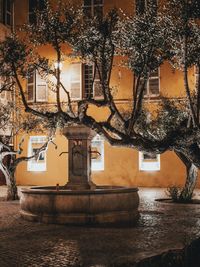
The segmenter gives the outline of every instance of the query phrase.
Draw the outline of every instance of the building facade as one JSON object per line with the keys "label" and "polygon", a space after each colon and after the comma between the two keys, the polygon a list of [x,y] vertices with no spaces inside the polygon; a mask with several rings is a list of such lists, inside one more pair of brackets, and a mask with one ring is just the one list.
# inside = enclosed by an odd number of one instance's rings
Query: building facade
{"label": "building facade", "polygon": [[[92,179],[96,184],[103,185],[147,186],[148,187],[167,187],[171,185],[183,185],[185,181],[186,173],[184,165],[173,152],[168,151],[160,155],[156,155],[139,152],[130,148],[114,147],[104,140],[102,136],[97,135],[92,142],[92,149],[99,152],[92,159]],[[54,146],[50,145],[46,153],[41,153],[37,159],[33,159],[18,166],[16,174],[17,184],[22,185],[54,185],[58,184],[62,185],[66,184],[68,177],[68,157],[66,153],[61,152],[68,152],[68,141],[58,130],[54,141],[58,147],[56,151]],[[145,100],[148,104],[153,105],[159,102],[160,95],[166,95],[172,98],[178,98],[184,95],[184,83],[182,73],[178,71],[174,71],[169,63],[165,62],[160,68],[150,75],[145,92]],[[13,29],[27,22],[34,23],[35,19],[34,14],[34,8],[43,9],[43,1],[31,0],[0,0],[1,9],[0,38],[4,38]],[[88,96],[92,76],[94,71],[92,65],[68,60],[62,64],[61,77],[62,81],[70,91],[70,95],[73,101],[81,100],[80,99]],[[147,1],[134,1],[124,0],[123,2],[119,0],[90,0],[78,1],[76,3],[83,7],[84,11],[87,16],[99,16],[114,7],[122,10],[126,14],[131,14],[143,9]],[[24,84],[24,89],[27,94],[27,100],[32,105],[45,105],[49,103],[53,104],[55,100],[47,82],[38,72],[34,72],[27,80]],[[130,88],[132,87],[133,80],[132,73],[126,69],[117,66],[113,68],[111,79],[111,85],[116,91],[115,96],[117,105],[124,107],[130,104],[131,98]],[[39,135],[34,133],[26,136],[23,149],[24,155],[30,156],[45,142],[46,132]],[[107,116],[107,108],[101,108],[99,109],[92,107],[89,111],[96,119],[100,121]],[[101,91],[98,86],[99,78],[96,74],[92,94],[94,98],[101,98]],[[47,47],[41,47],[40,53],[51,59],[54,53]],[[190,81],[191,86],[195,87],[196,74],[194,69],[190,69]],[[22,135],[17,135],[14,140],[16,148],[20,142]]]}

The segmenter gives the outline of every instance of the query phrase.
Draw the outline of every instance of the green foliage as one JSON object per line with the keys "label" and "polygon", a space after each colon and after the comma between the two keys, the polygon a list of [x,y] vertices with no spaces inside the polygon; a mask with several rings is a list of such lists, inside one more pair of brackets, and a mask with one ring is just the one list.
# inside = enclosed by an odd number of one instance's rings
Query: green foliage
{"label": "green foliage", "polygon": [[181,189],[181,188],[176,186],[172,186],[167,188],[167,192],[166,192],[169,197],[175,202],[178,202],[179,200],[180,195],[182,190]]}
{"label": "green foliage", "polygon": [[[185,66],[190,67],[196,64],[198,65],[200,61],[200,45],[199,47],[200,39],[200,29],[199,25],[193,18],[193,12],[198,11],[191,8],[191,3],[196,1],[175,0],[171,0],[167,2],[167,3],[163,11],[161,18],[161,24],[163,29],[166,29],[167,33],[166,38],[166,48],[168,48],[168,54],[170,57],[168,58],[174,67],[181,69]],[[173,12],[170,11],[173,10]]]}
{"label": "green foliage", "polygon": [[32,53],[31,49],[27,47],[27,45],[21,40],[20,40],[16,34],[12,34],[11,36],[5,38],[5,40],[0,43],[0,68],[1,76],[4,77],[13,77],[16,70],[17,71],[18,71],[22,74],[27,64],[27,60],[31,57]]}
{"label": "green foliage", "polygon": [[136,76],[148,77],[149,72],[155,69],[160,66],[165,58],[165,54],[163,54],[163,46],[165,42],[165,33],[162,29],[160,23],[160,18],[153,13],[152,14],[151,9],[142,15],[131,17],[128,19],[121,20],[119,23],[120,35],[120,39],[119,48],[122,53],[123,54],[128,57],[128,65],[130,69],[134,72]]}
{"label": "green foliage", "polygon": [[192,200],[193,196],[193,192],[190,192],[187,188],[183,188],[173,185],[175,186],[168,187],[167,190],[166,194],[171,198],[173,202],[182,203],[190,203]]}
{"label": "green foliage", "polygon": [[[59,1],[55,7],[51,7],[50,1],[46,0],[46,4],[44,9],[40,11],[39,10],[35,11],[36,20],[36,24],[30,24],[25,27],[25,32],[29,34],[30,42],[36,46],[46,44],[51,44],[56,50],[63,43],[70,42],[71,38],[76,34],[76,30],[79,26],[80,22],[80,15],[79,17],[80,10],[72,6],[69,2],[65,4]],[[38,27],[36,32],[35,27]]]}

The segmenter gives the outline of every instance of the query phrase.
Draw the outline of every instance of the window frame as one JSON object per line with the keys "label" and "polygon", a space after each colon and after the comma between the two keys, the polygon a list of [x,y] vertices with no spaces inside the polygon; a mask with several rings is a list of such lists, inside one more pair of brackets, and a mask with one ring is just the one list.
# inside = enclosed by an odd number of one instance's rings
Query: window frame
{"label": "window frame", "polygon": [[[43,162],[39,162],[34,158],[31,159],[27,161],[27,171],[34,172],[45,172],[47,169],[47,158],[46,151],[42,151],[38,156],[39,158],[42,154],[44,157],[44,158]],[[38,144],[42,145],[40,146],[41,148],[43,144],[44,145],[47,139],[47,137],[45,136],[30,136],[28,142],[28,157],[31,157],[33,154],[33,144]]]}
{"label": "window frame", "polygon": [[156,10],[155,10],[157,14],[158,0],[140,0],[135,0],[135,13],[138,15],[143,15],[149,7],[150,2],[152,1],[152,2],[154,1],[154,4],[156,4]]}
{"label": "window frame", "polygon": [[[27,102],[30,103],[44,103],[48,102],[48,85],[46,81],[41,77],[40,73],[36,70],[34,70],[31,74],[33,78],[33,82],[29,82],[28,80],[31,76],[27,78],[27,82],[26,87],[27,94],[28,94],[29,86],[32,86],[33,90],[33,98],[29,100],[27,96]],[[39,86],[41,85],[45,86],[45,99],[42,99],[38,98],[39,92],[38,94]]]}
{"label": "window frame", "polygon": [[[150,98],[149,97],[151,98],[160,96],[160,67],[158,67],[158,76],[154,77],[154,75],[152,78],[150,73],[148,80],[147,78],[146,89],[144,93],[144,97],[146,98]],[[158,81],[158,93],[156,94],[150,93],[150,85],[149,81],[151,80],[155,80],[157,79]]]}
{"label": "window frame", "polygon": [[[35,16],[35,12],[36,10],[41,11],[42,11],[44,6],[45,6],[45,1],[41,0],[36,0],[35,3],[36,3],[34,7],[34,4],[32,10],[30,10],[30,4],[31,0],[29,0],[28,3],[28,23],[31,24],[37,24],[36,18]],[[33,17],[32,18],[32,19],[29,18]]]}
{"label": "window frame", "polygon": [[94,1],[96,0],[91,0],[91,4],[86,5],[83,0],[83,8],[85,11],[85,8],[90,9],[90,15],[88,16],[88,12],[86,16],[90,17],[91,17],[91,18],[95,16],[95,8],[100,7],[102,8],[102,13],[100,17],[104,16],[103,15],[104,1],[105,0],[100,0],[103,2],[100,4],[94,4]]}
{"label": "window frame", "polygon": [[[100,153],[100,159],[91,159],[91,171],[95,172],[98,171],[104,171],[105,167],[105,160],[104,156],[105,152],[104,145],[104,138],[101,136],[97,134],[91,141],[91,151],[93,151],[93,149],[98,147],[100,148],[96,150]],[[94,143],[99,143],[98,145]]]}
{"label": "window frame", "polygon": [[[13,24],[12,11],[13,13],[12,6],[13,4],[11,0],[0,0],[1,9],[0,20],[1,23],[9,27],[11,27]],[[8,9],[8,4],[9,2],[10,9]],[[8,15],[9,17],[9,24],[8,21]]]}
{"label": "window frame", "polygon": [[[83,88],[82,81],[82,64],[79,62],[75,62],[71,64],[70,65],[71,69],[73,65],[79,65],[79,78],[77,81],[76,79],[72,80],[72,74],[71,72],[70,79],[70,98],[75,101],[77,100],[81,100],[83,96],[83,91],[82,93]],[[72,89],[72,84],[75,84],[78,83],[80,84],[79,93],[79,97],[72,97],[72,93],[73,87]],[[72,72],[72,68],[70,71]]]}
{"label": "window frame", "polygon": [[[6,104],[11,101],[12,101],[12,92],[10,91],[5,90],[1,92],[0,95],[0,102],[4,104]],[[0,76],[0,89],[1,87],[5,80],[6,83],[8,80],[3,78],[3,77]],[[9,78],[9,81],[11,81],[11,78]]]}
{"label": "window frame", "polygon": [[160,154],[155,154],[156,158],[155,160],[153,159],[146,159],[144,158],[145,154],[146,153],[140,152],[139,153],[139,171],[143,171],[147,172],[154,171],[160,171],[161,169],[161,165]]}
{"label": "window frame", "polygon": [[95,71],[94,67],[94,64],[90,63],[92,64],[83,64],[83,79],[84,87],[83,85],[84,89],[84,94],[83,94],[85,99],[87,99],[89,95],[86,91],[86,66],[92,67],[92,75],[90,83],[92,83],[93,79],[94,79],[92,91],[91,95],[91,99],[97,99],[95,100],[102,99],[103,97],[103,91],[100,96],[99,94],[98,96],[97,92],[96,87],[99,82],[100,84],[100,78],[98,76],[100,75],[96,75],[95,79],[94,76]]}

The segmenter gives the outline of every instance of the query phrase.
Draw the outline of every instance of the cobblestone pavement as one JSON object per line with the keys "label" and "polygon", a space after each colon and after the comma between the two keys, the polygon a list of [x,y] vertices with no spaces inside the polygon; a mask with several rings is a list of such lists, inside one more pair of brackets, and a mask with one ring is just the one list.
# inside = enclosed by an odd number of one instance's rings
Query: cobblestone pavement
{"label": "cobblestone pavement", "polygon": [[[59,266],[76,267],[80,266],[87,267],[100,267],[115,266],[121,263],[122,265],[128,262],[133,262],[146,257],[160,253],[169,249],[180,248],[193,239],[200,236],[199,232],[200,226],[200,205],[182,204],[168,204],[154,201],[155,198],[163,197],[164,189],[140,189],[140,197],[141,201],[140,206],[141,217],[137,226],[130,228],[108,228],[86,227],[73,227],[58,225],[50,225],[28,222],[21,219],[19,213],[19,201],[12,202],[0,201],[0,267],[32,267],[41,266],[45,267],[50,266],[54,267]],[[0,187],[0,198],[5,194],[5,187]],[[200,191],[196,191],[196,198],[200,198]]]}

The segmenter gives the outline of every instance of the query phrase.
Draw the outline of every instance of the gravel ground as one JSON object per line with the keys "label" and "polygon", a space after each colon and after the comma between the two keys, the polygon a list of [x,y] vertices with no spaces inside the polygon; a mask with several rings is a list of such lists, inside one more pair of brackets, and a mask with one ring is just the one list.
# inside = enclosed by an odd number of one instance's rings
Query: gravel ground
{"label": "gravel ground", "polygon": [[[165,189],[147,188],[140,188],[140,210],[141,216],[137,226],[130,228],[120,228],[80,227],[76,227],[57,225],[49,225],[24,221],[20,218],[19,211],[19,201],[7,202],[2,200],[6,192],[6,188],[0,185],[0,267],[11,267],[50,266],[54,267],[71,266],[76,267],[80,266],[89,267],[102,267],[113,266],[125,263],[138,261],[142,259],[171,249],[183,247],[192,240],[200,236],[199,230],[200,226],[200,205],[196,204],[169,204],[154,201],[155,198],[167,197],[164,194]],[[200,199],[200,190],[197,190],[195,197]]]}

